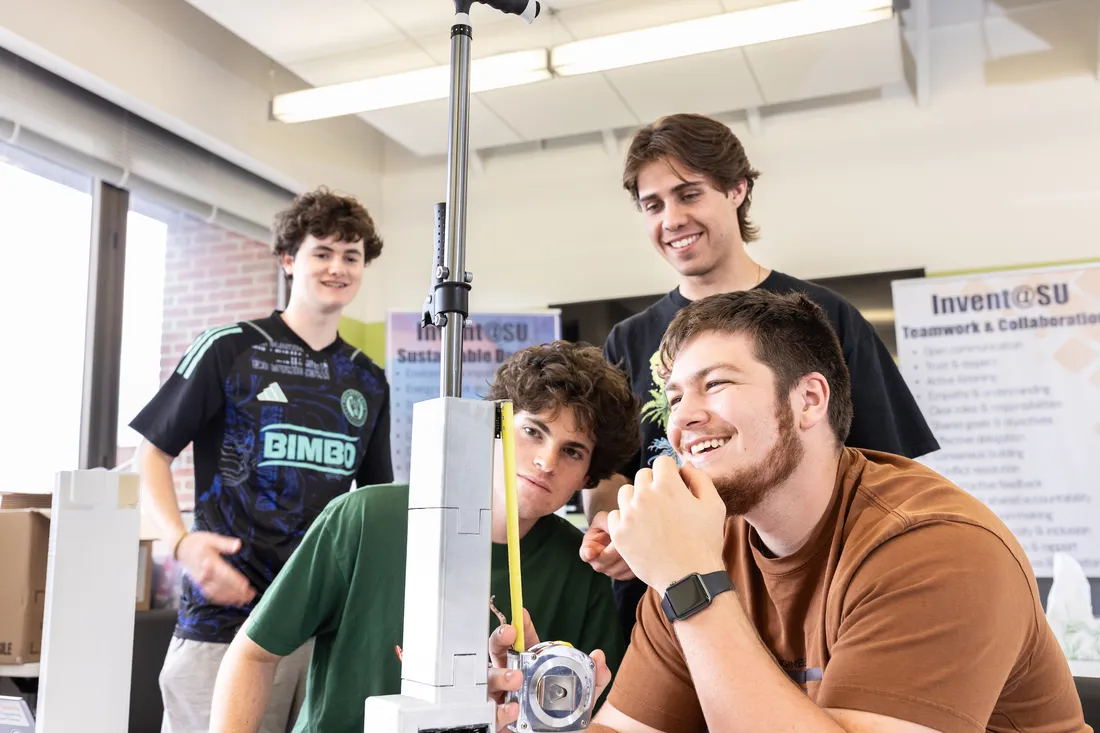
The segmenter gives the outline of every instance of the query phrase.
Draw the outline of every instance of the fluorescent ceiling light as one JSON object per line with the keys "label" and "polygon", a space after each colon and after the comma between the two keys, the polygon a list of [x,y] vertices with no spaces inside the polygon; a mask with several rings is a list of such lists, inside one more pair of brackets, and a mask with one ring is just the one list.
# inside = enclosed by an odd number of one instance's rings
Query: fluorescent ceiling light
{"label": "fluorescent ceiling light", "polygon": [[794,0],[776,4],[635,31],[571,42],[551,50],[551,66],[556,74],[567,76],[590,73],[694,55],[852,27],[890,18],[892,14],[892,3],[884,0]]}
{"label": "fluorescent ceiling light", "polygon": [[[449,98],[451,72],[449,65],[304,90],[276,96],[272,104],[272,116],[286,124],[360,113],[428,101]],[[472,92],[481,92],[536,82],[550,78],[547,49],[535,49],[473,60],[471,64],[470,83]]]}
{"label": "fluorescent ceiling light", "polygon": [[[473,60],[471,67],[471,91],[475,93],[547,80],[553,75],[570,76],[626,67],[858,26],[892,17],[891,0],[790,0],[741,11],[568,43],[551,49],[534,49]],[[448,98],[450,86],[450,66],[437,67],[304,90],[276,96],[272,104],[272,116],[286,124],[359,113]]]}

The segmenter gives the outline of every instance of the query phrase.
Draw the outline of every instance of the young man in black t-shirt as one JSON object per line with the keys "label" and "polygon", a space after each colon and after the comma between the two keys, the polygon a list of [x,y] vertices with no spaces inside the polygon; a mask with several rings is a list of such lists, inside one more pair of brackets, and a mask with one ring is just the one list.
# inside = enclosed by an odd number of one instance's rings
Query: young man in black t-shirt
{"label": "young man in black t-shirt", "polygon": [[802,291],[823,308],[839,338],[851,376],[855,418],[846,445],[892,453],[912,458],[936,451],[940,448],[886,347],[858,309],[833,291],[760,266],[749,257],[744,245],[758,239],[758,230],[748,217],[754,183],[760,173],[753,169],[739,140],[724,123],[701,115],[680,114],[662,118],[637,132],[627,155],[623,183],[643,214],[652,246],[679,273],[680,285],[648,309],[615,325],[603,347],[610,362],[622,365],[643,404],[639,454],[617,475],[586,494],[586,513],[590,523],[581,557],[615,579],[617,599],[628,635],[633,626],[637,604],[645,589],[616,551],[606,530],[606,512],[615,508],[617,490],[658,457],[676,455],[665,436],[670,409],[657,371],[659,346],[666,329],[678,311],[691,302],[710,295],[758,288],[779,293]]}
{"label": "young man in black t-shirt", "polygon": [[[137,458],[145,505],[185,572],[177,625],[160,677],[164,709],[163,733],[205,733],[208,727],[214,682],[222,656],[258,601],[325,506],[352,487],[391,482],[388,387],[383,370],[337,335],[341,312],[359,290],[365,265],[380,255],[382,244],[368,213],[356,200],[320,190],[300,196],[277,219],[275,252],[292,286],[286,311],[210,329],[194,341],[164,385],[130,425],[145,437]],[[281,663],[262,728],[265,733],[288,731],[302,699],[310,649],[307,644]],[[170,466],[174,458],[190,443],[194,444],[195,501],[193,529],[185,529],[177,503]]]}

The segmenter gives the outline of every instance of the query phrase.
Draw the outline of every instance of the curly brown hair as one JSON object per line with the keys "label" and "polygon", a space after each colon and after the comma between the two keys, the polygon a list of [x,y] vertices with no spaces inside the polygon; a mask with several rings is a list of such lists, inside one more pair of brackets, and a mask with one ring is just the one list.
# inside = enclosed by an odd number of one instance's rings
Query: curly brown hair
{"label": "curly brown hair", "polygon": [[752,340],[755,358],[775,374],[777,398],[784,403],[791,389],[806,375],[816,372],[824,377],[830,388],[828,419],[839,443],[843,444],[848,438],[853,417],[850,375],[840,342],[824,311],[803,292],[775,293],[758,289],[719,294],[697,300],[680,310],[667,328],[660,349],[660,373],[667,378],[676,357],[688,342],[700,334],[711,332],[745,335]]}
{"label": "curly brown hair", "polygon": [[731,191],[742,179],[746,180],[747,192],[737,211],[740,234],[745,244],[755,241],[759,238],[759,230],[748,218],[754,184],[760,173],[751,166],[741,142],[726,125],[715,119],[700,114],[675,114],[661,118],[637,131],[632,139],[626,159],[623,177],[623,186],[631,195],[636,205],[640,204],[637,181],[641,168],[657,160],[674,159],[690,170],[706,176],[714,187],[724,193]]}
{"label": "curly brown hair", "polygon": [[383,243],[366,208],[353,197],[337,195],[323,186],[315,190],[301,194],[287,208],[276,215],[274,251],[277,257],[286,254],[293,258],[308,234],[322,240],[336,234],[340,241],[349,243],[362,242],[364,249],[364,265],[380,256]]}
{"label": "curly brown hair", "polygon": [[585,488],[591,488],[618,471],[638,450],[640,442],[640,402],[632,392],[625,374],[606,360],[601,350],[587,343],[573,343],[559,340],[551,343],[523,348],[508,358],[497,371],[487,399],[512,401],[515,410],[536,413],[571,408],[581,429],[589,432],[595,441]]}

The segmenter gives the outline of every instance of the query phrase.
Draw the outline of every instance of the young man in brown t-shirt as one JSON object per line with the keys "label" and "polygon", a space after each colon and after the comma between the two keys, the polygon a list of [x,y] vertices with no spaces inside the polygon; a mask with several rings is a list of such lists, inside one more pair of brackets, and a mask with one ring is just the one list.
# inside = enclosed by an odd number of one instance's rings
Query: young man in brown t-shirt
{"label": "young man in brown t-shirt", "polygon": [[927,733],[1080,733],[1089,732],[1067,663],[1045,619],[1032,570],[1024,551],[1002,522],[979,501],[912,459],[843,447],[852,417],[849,377],[838,342],[821,310],[802,294],[780,295],[755,290],[711,296],[684,307],[670,325],[661,348],[671,412],[668,437],[684,465],[664,456],[621,489],[608,523],[611,540],[649,590],[641,604],[630,647],[608,699],[590,730],[738,733]]}

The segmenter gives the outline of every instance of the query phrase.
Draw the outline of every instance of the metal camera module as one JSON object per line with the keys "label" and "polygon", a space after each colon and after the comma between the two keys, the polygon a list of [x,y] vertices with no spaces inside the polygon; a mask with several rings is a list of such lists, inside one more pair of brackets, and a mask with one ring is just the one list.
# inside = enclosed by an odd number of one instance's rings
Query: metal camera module
{"label": "metal camera module", "polygon": [[509,693],[507,702],[518,702],[520,708],[518,720],[508,728],[516,733],[577,731],[586,729],[590,721],[595,689],[595,663],[589,656],[562,642],[543,642],[524,652],[509,651],[508,668],[520,670],[523,676],[523,686],[517,691]]}

